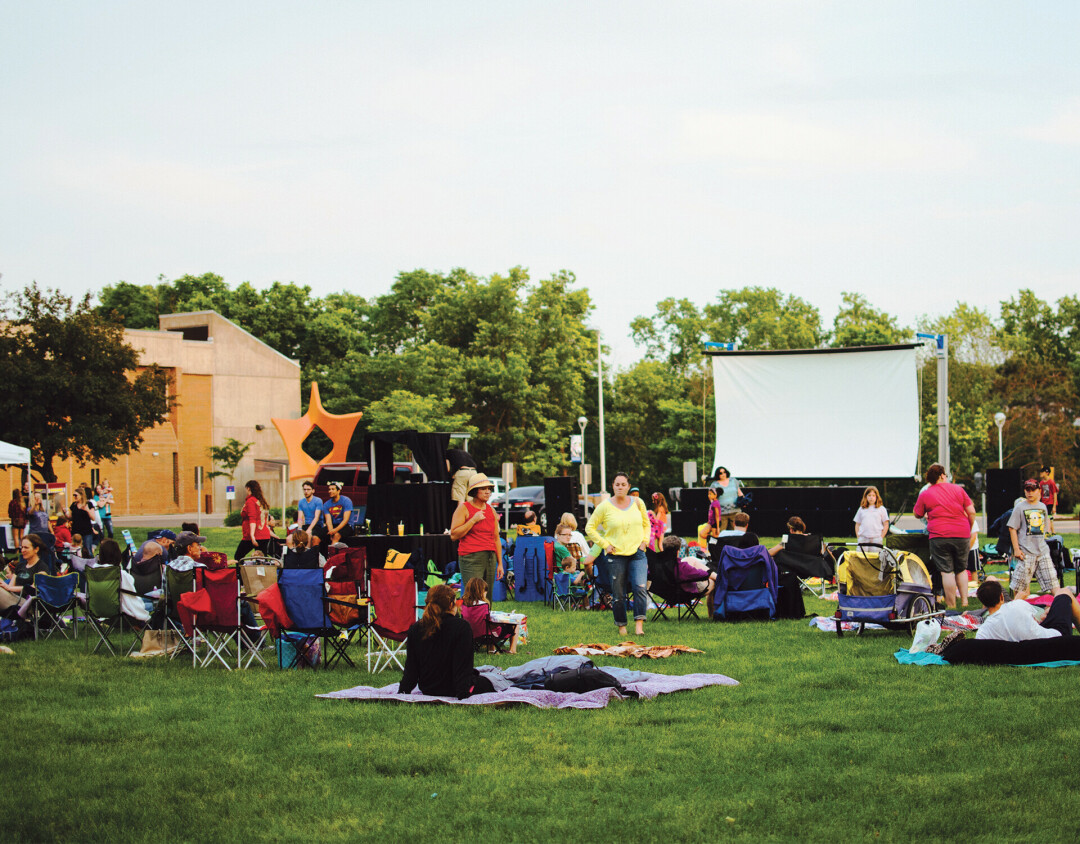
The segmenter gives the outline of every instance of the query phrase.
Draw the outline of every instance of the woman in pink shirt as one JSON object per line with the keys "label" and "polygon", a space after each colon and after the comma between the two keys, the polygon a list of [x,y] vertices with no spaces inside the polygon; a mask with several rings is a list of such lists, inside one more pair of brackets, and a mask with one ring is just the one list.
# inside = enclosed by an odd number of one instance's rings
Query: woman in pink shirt
{"label": "woman in pink shirt", "polygon": [[962,607],[966,607],[968,599],[967,563],[971,532],[975,517],[974,505],[963,488],[947,481],[943,465],[935,463],[928,468],[925,478],[929,486],[919,495],[914,508],[914,515],[919,518],[926,517],[930,539],[931,559],[941,573],[947,608],[956,608],[958,593]]}

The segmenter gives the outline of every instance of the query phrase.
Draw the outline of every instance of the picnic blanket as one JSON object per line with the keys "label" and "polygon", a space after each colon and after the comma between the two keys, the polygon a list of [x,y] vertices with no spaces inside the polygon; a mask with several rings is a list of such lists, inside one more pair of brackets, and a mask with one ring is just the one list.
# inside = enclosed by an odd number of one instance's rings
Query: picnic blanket
{"label": "picnic blanket", "polygon": [[981,626],[982,620],[980,617],[970,612],[964,612],[963,614],[957,615],[947,615],[940,619],[941,626],[944,631],[960,630],[965,631],[975,631]]}
{"label": "picnic blanket", "polygon": [[[898,650],[894,655],[899,664],[923,666],[932,665],[942,665],[947,666],[951,664],[939,655],[924,652],[912,654],[905,650]],[[1058,661],[1024,664],[1012,664],[1012,667],[1039,667],[1054,668],[1080,665],[1080,661],[1072,660],[1058,660]]]}
{"label": "picnic blanket", "polygon": [[[597,709],[606,707],[611,701],[624,699],[615,689],[608,688],[582,693],[562,693],[539,689],[508,688],[497,692],[477,695],[464,699],[424,695],[417,690],[410,694],[399,694],[397,682],[380,688],[358,686],[340,691],[315,695],[319,698],[345,700],[381,700],[408,703],[438,703],[454,705],[478,705],[495,706],[526,705],[547,709]],[[645,678],[624,684],[628,690],[636,692],[640,698],[652,699],[662,694],[720,685],[727,686],[739,685],[736,680],[721,674],[701,674],[667,675],[638,672]]]}
{"label": "picnic blanket", "polygon": [[603,643],[592,643],[558,647],[552,651],[557,655],[566,655],[575,654],[585,656],[606,655],[620,657],[628,657],[657,659],[669,657],[679,653],[704,653],[704,651],[681,645],[659,646],[640,646],[632,641],[626,641],[614,646]]}

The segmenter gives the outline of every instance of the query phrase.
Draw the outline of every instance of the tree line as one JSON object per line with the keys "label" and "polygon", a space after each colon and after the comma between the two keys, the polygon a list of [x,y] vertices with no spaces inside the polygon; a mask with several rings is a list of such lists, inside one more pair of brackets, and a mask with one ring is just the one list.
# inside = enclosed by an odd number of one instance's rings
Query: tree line
{"label": "tree line", "polygon": [[[214,309],[284,355],[300,360],[303,384],[318,380],[324,404],[333,412],[365,411],[359,431],[407,429],[469,432],[472,451],[484,469],[497,473],[502,462],[515,462],[521,483],[568,471],[568,435],[577,432],[576,417],[587,416],[586,460],[598,464],[597,334],[593,299],[568,270],[537,281],[517,267],[484,278],[459,268],[446,273],[417,270],[399,273],[386,293],[370,298],[343,292],[314,296],[309,285],[275,282],[261,291],[246,281],[234,287],[213,273],[142,284],[118,282],[78,302],[34,286],[8,298],[0,348],[23,371],[45,373],[65,390],[32,392],[38,410],[26,415],[14,390],[32,387],[18,378],[0,386],[3,439],[27,444],[47,430],[34,455],[39,471],[50,458],[109,459],[138,445],[140,431],[169,412],[161,374],[151,367],[125,383],[93,384],[92,396],[111,395],[123,418],[110,419],[108,434],[95,433],[89,408],[58,399],[99,369],[78,362],[99,355],[98,346],[122,350],[122,328],[156,328],[158,314]],[[910,341],[916,331],[949,334],[952,469],[965,481],[997,463],[997,432],[992,415],[1003,410],[1005,464],[1033,473],[1038,464],[1053,463],[1067,491],[1080,463],[1075,420],[1080,412],[1080,300],[1070,295],[1048,304],[1026,289],[1001,304],[997,314],[959,302],[952,312],[905,326],[858,293],[844,292],[836,319],[827,327],[816,305],[775,288],[750,287],[719,291],[710,301],[666,298],[628,327],[643,357],[631,366],[604,371],[607,465],[628,469],[644,489],[682,485],[682,461],[696,459],[702,472],[713,464],[715,422],[710,367],[701,352],[705,341],[738,343],[741,348],[780,349],[878,345]],[[920,365],[923,466],[936,457],[936,365],[929,353]],[[330,445],[314,434],[304,446],[317,459]],[[59,367],[81,367],[80,377],[62,376]],[[131,361],[117,356],[110,365],[132,371]],[[718,455],[722,462],[738,465],[734,455]],[[40,333],[51,345],[26,339]]]}

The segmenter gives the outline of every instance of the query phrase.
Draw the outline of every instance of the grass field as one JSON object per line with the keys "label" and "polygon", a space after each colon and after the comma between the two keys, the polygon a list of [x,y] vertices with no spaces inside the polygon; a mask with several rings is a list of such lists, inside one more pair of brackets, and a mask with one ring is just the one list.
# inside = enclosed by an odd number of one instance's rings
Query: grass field
{"label": "grass field", "polygon": [[[598,711],[543,711],[316,700],[316,692],[396,682],[400,673],[341,669],[313,672],[194,670],[187,664],[87,656],[84,642],[16,642],[16,656],[0,658],[0,700],[10,717],[0,743],[10,776],[0,821],[4,841],[579,841],[824,840],[829,841],[1074,840],[1080,731],[1073,713],[1080,671],[1069,669],[899,667],[890,654],[911,642],[907,634],[881,633],[843,637],[812,631],[804,621],[731,624],[675,620],[646,624],[645,644],[689,644],[706,652],[627,666],[666,673],[717,672],[742,684],[619,703]],[[505,666],[549,653],[557,645],[616,640],[610,615],[591,612],[559,613],[529,604],[531,640],[517,656],[477,657]],[[238,529],[211,529],[209,547],[232,553]],[[835,604],[808,599],[807,610],[831,613]]]}

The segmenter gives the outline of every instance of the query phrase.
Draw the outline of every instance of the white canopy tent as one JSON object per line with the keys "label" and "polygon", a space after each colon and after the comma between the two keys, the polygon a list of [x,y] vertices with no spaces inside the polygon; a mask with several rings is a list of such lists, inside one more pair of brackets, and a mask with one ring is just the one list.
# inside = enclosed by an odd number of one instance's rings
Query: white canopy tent
{"label": "white canopy tent", "polygon": [[29,449],[28,448],[0,441],[0,465],[21,464],[25,464],[29,475],[31,458]]}

